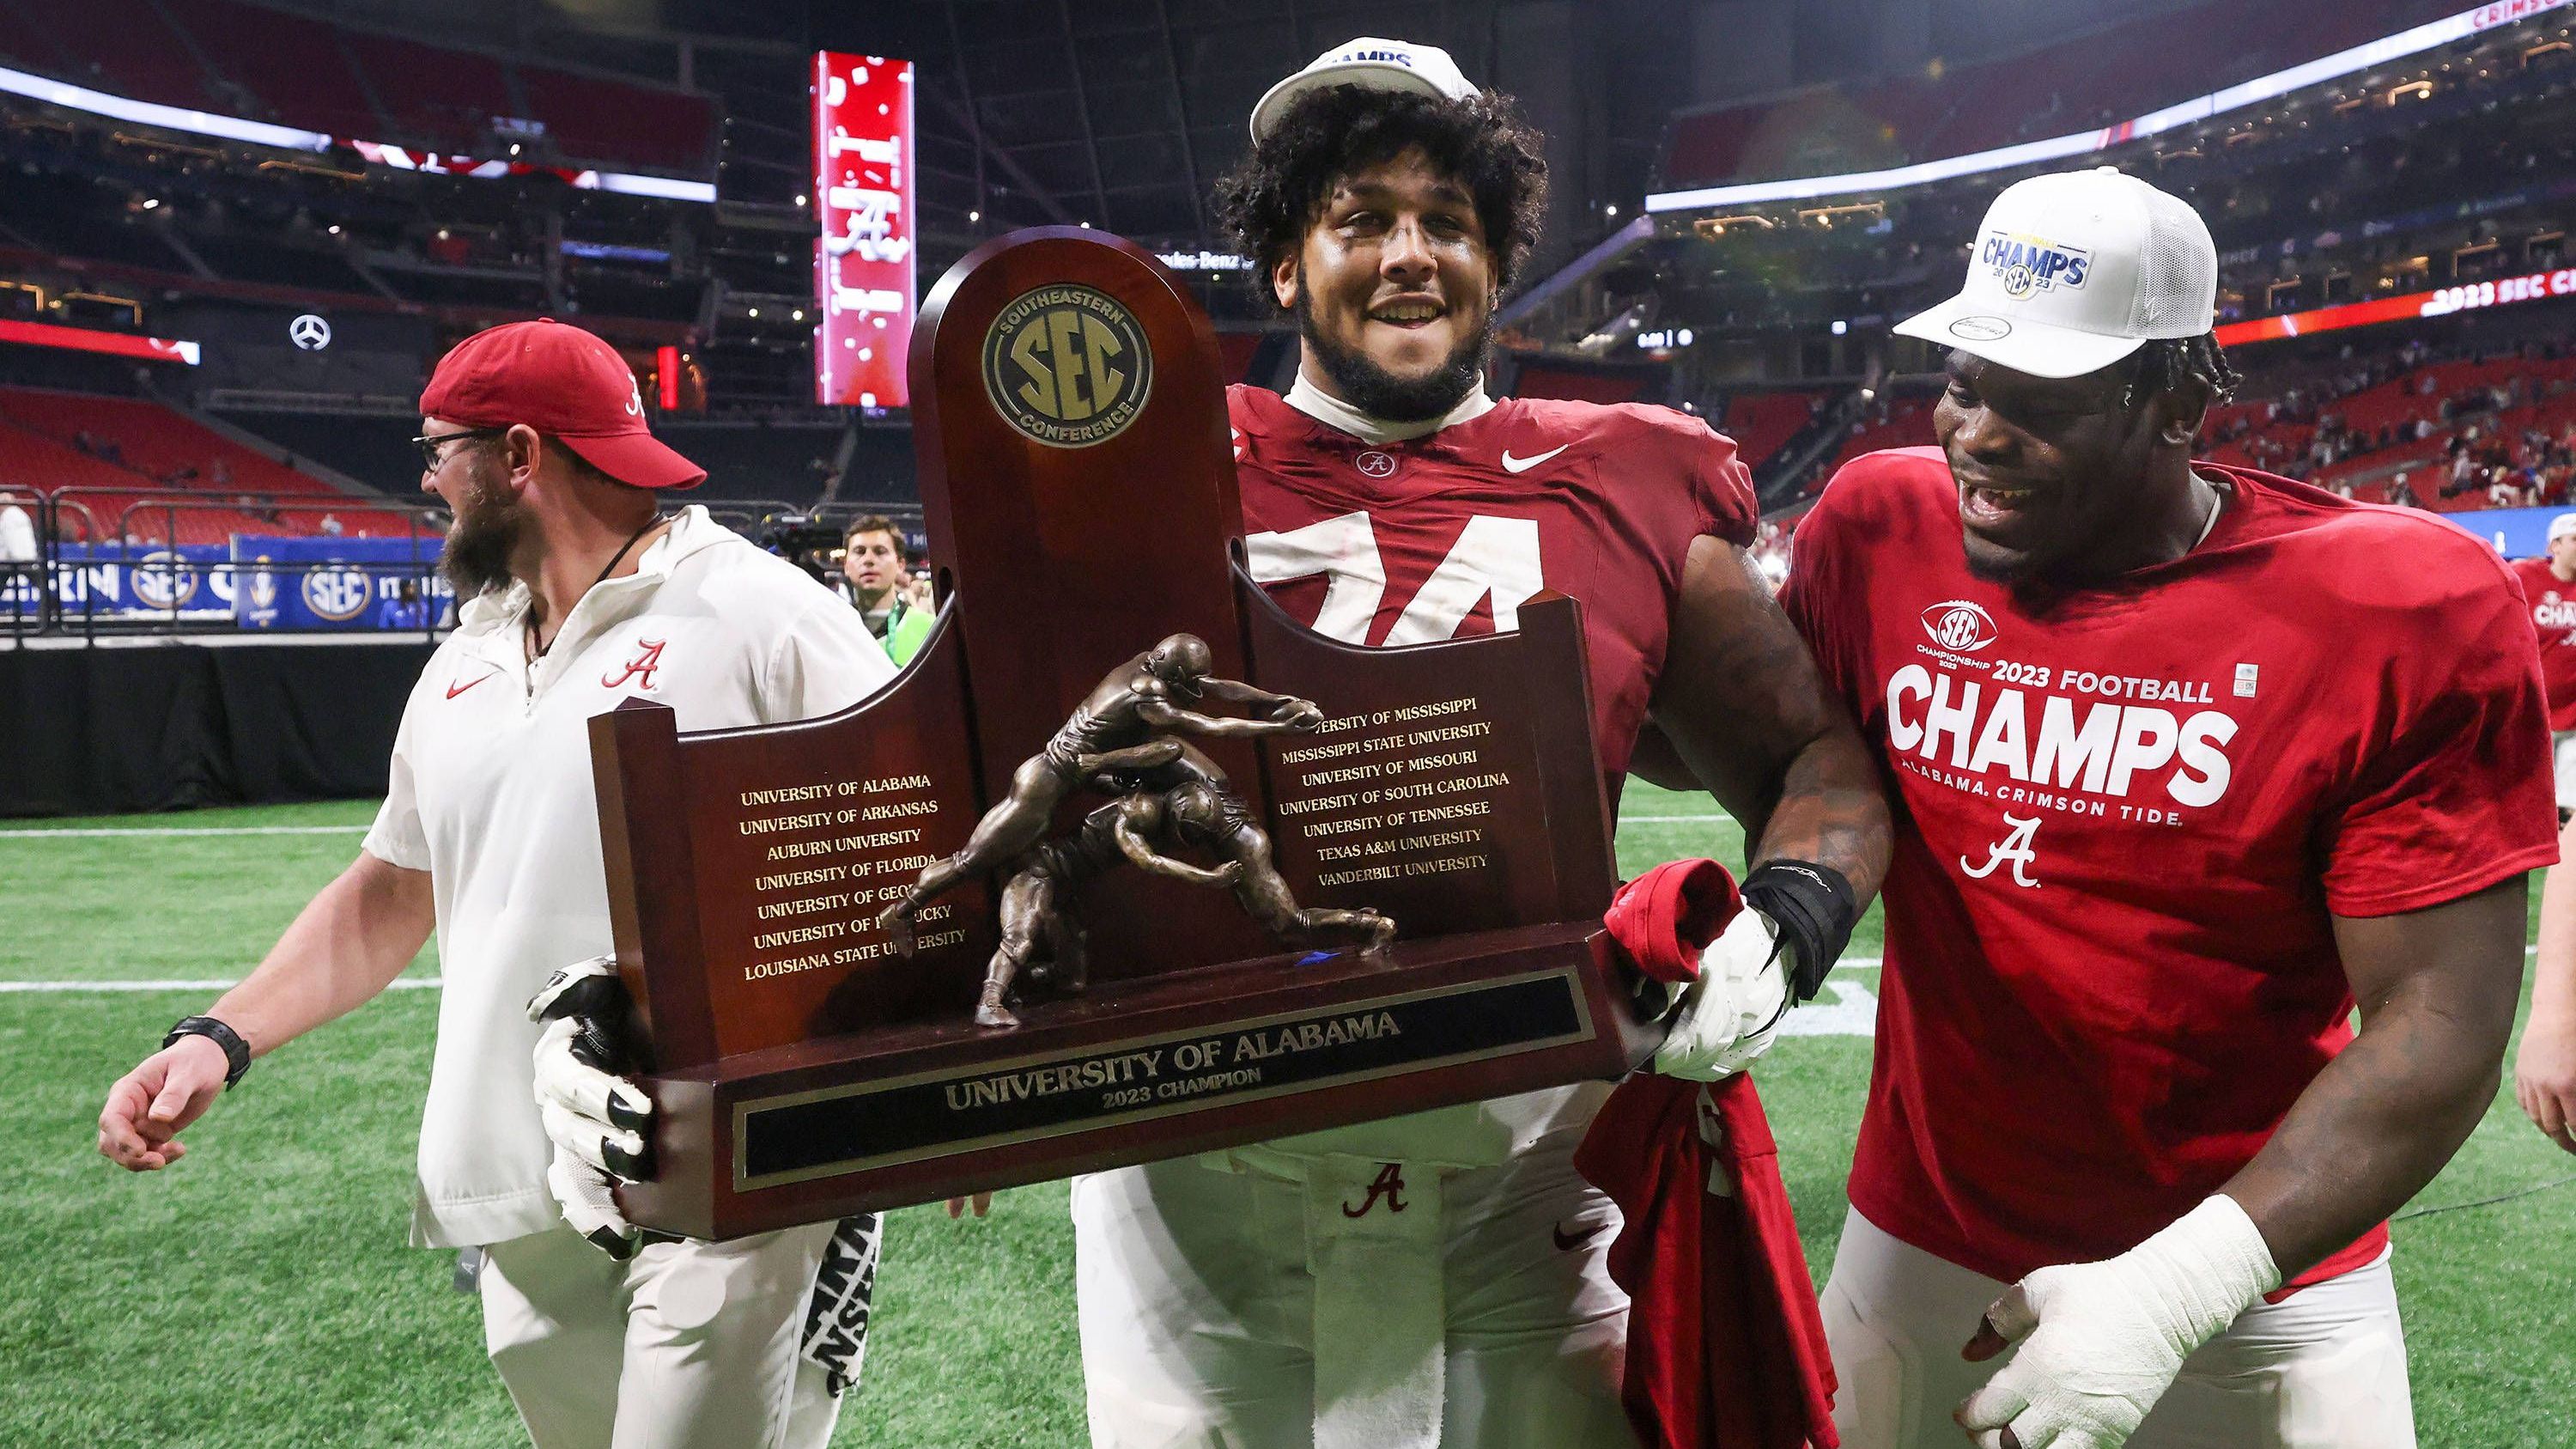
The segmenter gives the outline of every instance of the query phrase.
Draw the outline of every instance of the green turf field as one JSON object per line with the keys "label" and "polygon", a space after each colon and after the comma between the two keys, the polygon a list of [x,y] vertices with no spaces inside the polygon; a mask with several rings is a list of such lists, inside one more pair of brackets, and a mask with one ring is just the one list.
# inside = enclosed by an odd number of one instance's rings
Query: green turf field
{"label": "green turf field", "polygon": [[[209,981],[236,977],[356,848],[369,807],[340,804],[0,827],[0,1203],[0,1446],[524,1444],[480,1345],[478,1313],[449,1287],[451,1256],[404,1247],[413,1143],[435,1020],[435,988],[403,989],[273,1056],[189,1133],[193,1154],[167,1173],[132,1178],[94,1154],[95,1118],[106,1086],[151,1048],[171,1021],[211,1001],[211,989],[31,990],[32,984]],[[951,1223],[934,1209],[894,1217],[865,1380],[843,1416],[836,1444],[941,1448],[1080,1445],[1083,1435],[1065,1188],[1055,1184],[1004,1194],[987,1222]],[[2396,1227],[2419,1422],[2425,1445],[2558,1446],[2576,1442],[2575,1186],[2492,1205],[2426,1213]],[[1785,1039],[1760,1071],[1817,1280],[1827,1271],[1867,1069],[1866,1015],[1875,968],[1845,968],[1822,1024],[1848,1033]],[[2515,1111],[2508,1083],[2481,1128],[2415,1210],[2471,1203],[2568,1178],[2576,1162],[2545,1143]],[[1735,855],[1737,833],[1707,803],[1632,785],[1619,836],[1629,870],[1680,854]],[[267,833],[99,835],[68,831],[252,829]],[[1880,939],[1873,916],[1851,950],[1874,959]],[[434,978],[434,953],[411,973]]]}

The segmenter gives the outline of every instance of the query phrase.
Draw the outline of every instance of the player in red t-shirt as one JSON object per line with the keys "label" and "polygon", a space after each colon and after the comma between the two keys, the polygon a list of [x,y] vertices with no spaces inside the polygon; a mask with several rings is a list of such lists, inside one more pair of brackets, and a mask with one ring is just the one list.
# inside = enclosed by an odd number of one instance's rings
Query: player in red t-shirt
{"label": "player in red t-shirt", "polygon": [[2563,823],[2576,808],[2576,513],[2559,514],[2549,525],[2545,557],[2517,560],[2509,565],[2520,586],[2537,636],[2552,734],[2556,799]]}
{"label": "player in red t-shirt", "polygon": [[[1717,1030],[1676,1029],[1658,1068],[1707,1080],[1751,1060],[1786,997],[1810,994],[1885,862],[1885,802],[1866,754],[1742,551],[1757,522],[1748,471],[1699,419],[1660,408],[1488,397],[1481,376],[1493,304],[1534,241],[1544,179],[1538,138],[1430,48],[1366,39],[1326,55],[1255,110],[1253,153],[1222,186],[1219,203],[1303,337],[1299,373],[1288,396],[1237,386],[1229,396],[1249,569],[1299,621],[1355,645],[1394,646],[1511,629],[1523,602],[1549,588],[1582,601],[1598,743],[1612,800],[1650,719],[1663,771],[1684,760],[1749,827],[1751,922],[1713,947],[1701,980],[1740,982],[1741,993],[1706,987],[1692,1016]],[[1321,1449],[1627,1449],[1635,1440],[1619,1401],[1628,1302],[1605,1268],[1619,1212],[1570,1162],[1609,1085],[1586,1083],[1076,1180],[1077,1287],[1092,1438],[1098,1449],[1316,1444]],[[1793,989],[1772,962],[1774,929],[1797,964]]]}
{"label": "player in red t-shirt", "polygon": [[[2529,1011],[2515,1063],[2514,1082],[2518,1104],[2545,1136],[2563,1149],[2576,1153],[2576,876],[2565,870],[2552,870],[2543,887]],[[2512,564],[2538,637],[2553,734],[2554,771],[2564,847],[2576,844],[2569,831],[2576,806],[2576,512],[2554,517],[2548,528],[2546,556]]]}
{"label": "player in red t-shirt", "polygon": [[1825,1312],[1851,1449],[1958,1444],[1952,1412],[1980,1446],[2414,1444],[2384,1220],[2445,1164],[2491,1098],[2519,984],[2526,871],[2554,860],[2541,691],[2528,620],[2493,554],[2449,525],[2252,471],[2190,461],[2202,415],[2234,379],[2208,332],[2217,272],[2209,233],[2185,203],[2106,168],[2020,182],[1993,203],[1959,296],[1898,328],[1952,349],[1932,447],[1869,454],[1841,470],[1799,528],[1786,604],[1883,761],[1900,803],[1874,1070]]}

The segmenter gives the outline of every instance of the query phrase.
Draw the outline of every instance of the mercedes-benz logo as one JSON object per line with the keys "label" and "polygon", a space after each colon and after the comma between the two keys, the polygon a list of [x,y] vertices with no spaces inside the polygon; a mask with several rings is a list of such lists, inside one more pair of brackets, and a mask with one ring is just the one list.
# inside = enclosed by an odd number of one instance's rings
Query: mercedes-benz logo
{"label": "mercedes-benz logo", "polygon": [[333,336],[330,324],[321,316],[309,313],[297,316],[290,324],[288,330],[290,339],[299,350],[319,351],[329,347]]}

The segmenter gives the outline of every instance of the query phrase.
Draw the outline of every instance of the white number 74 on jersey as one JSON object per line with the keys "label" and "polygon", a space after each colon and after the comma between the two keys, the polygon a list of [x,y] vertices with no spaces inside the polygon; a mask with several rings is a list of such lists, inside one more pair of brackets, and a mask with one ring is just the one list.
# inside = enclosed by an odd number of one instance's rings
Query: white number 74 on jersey
{"label": "white number 74 on jersey", "polygon": [[[1475,514],[1439,565],[1428,576],[1380,644],[1392,646],[1448,640],[1488,594],[1497,633],[1516,629],[1518,607],[1543,589],[1537,521]],[[1312,626],[1319,634],[1362,646],[1383,602],[1388,582],[1369,513],[1356,511],[1290,530],[1252,534],[1245,539],[1249,572],[1258,583],[1273,584],[1324,573],[1327,579],[1325,600]]]}

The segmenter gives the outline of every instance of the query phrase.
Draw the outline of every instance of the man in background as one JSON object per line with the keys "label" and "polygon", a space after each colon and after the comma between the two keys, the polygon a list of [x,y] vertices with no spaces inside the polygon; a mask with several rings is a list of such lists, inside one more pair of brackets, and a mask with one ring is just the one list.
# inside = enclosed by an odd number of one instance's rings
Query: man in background
{"label": "man in background", "polygon": [[11,490],[0,489],[0,567],[31,564],[38,560],[39,551],[34,523],[29,511],[21,504],[35,502]]}
{"label": "man in background", "polygon": [[41,554],[36,528],[25,503],[41,507],[39,499],[0,488],[0,606],[23,621],[44,611],[39,581]]}
{"label": "man in background", "polygon": [[2566,852],[2576,841],[2576,677],[2576,513],[2558,515],[2549,525],[2545,556],[2512,563],[2537,634],[2553,739],[2555,790],[2561,825],[2561,868],[2549,870],[2543,885],[2529,1012],[2515,1060],[2514,1084],[2518,1104],[2542,1134],[2563,1149],[2576,1154],[2576,871],[2566,868]]}
{"label": "man in background", "polygon": [[898,668],[909,662],[927,637],[934,617],[929,610],[916,603],[905,561],[904,539],[897,525],[886,516],[871,514],[854,519],[845,533],[842,567],[844,590],[870,632]]}
{"label": "man in background", "polygon": [[2562,825],[2576,812],[2576,512],[2556,516],[2549,525],[2544,556],[2514,561],[2510,567],[2521,589],[2535,629],[2541,661],[2553,744],[2555,796]]}

